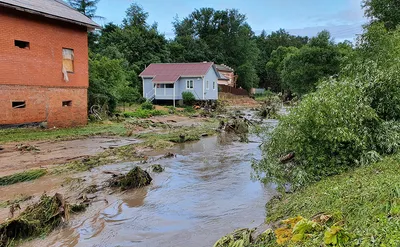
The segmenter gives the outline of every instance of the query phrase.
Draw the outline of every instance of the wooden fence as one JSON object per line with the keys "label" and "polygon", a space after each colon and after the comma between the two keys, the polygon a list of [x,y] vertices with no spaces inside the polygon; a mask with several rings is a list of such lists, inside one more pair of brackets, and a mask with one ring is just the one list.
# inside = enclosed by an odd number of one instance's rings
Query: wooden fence
{"label": "wooden fence", "polygon": [[248,96],[250,94],[244,89],[231,87],[226,85],[218,85],[219,91],[219,92],[230,93],[236,95]]}

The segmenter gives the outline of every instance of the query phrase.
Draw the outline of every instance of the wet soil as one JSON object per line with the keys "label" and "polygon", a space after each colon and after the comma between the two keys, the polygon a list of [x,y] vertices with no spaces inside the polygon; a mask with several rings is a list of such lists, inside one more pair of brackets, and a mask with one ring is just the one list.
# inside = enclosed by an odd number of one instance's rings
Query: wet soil
{"label": "wet soil", "polygon": [[89,138],[64,141],[51,141],[29,142],[30,145],[38,147],[40,151],[23,152],[16,150],[15,145],[18,143],[11,143],[3,145],[4,150],[0,151],[0,176],[4,176],[32,168],[47,167],[52,165],[66,163],[76,159],[97,154],[109,148],[124,146],[138,142],[139,141],[132,138],[114,137],[87,137]]}
{"label": "wet soil", "polygon": [[[57,230],[45,239],[28,242],[23,246],[199,246],[211,246],[222,236],[238,228],[246,227],[255,227],[261,224],[265,216],[265,203],[276,193],[273,185],[265,185],[251,179],[251,163],[253,159],[260,159],[261,153],[257,140],[253,137],[249,143],[240,143],[232,140],[234,136],[222,134],[218,136],[205,138],[198,142],[178,145],[169,151],[175,153],[177,157],[161,159],[147,164],[139,164],[142,168],[150,170],[151,164],[159,164],[166,168],[163,173],[150,173],[154,180],[150,186],[141,189],[112,193],[106,189],[96,194],[98,200],[93,203],[85,213],[73,217],[69,225]],[[122,173],[127,172],[139,163],[124,163],[104,166],[76,176],[84,180],[78,185],[83,187],[89,184],[101,185],[109,175],[102,171],[110,171]],[[80,191],[69,186],[63,186],[64,191],[71,200],[76,196],[72,191]],[[35,184],[45,183],[46,177],[30,183],[31,187],[36,187]],[[18,187],[25,186],[20,184],[10,188],[7,193],[19,192]],[[57,189],[57,180],[50,183]],[[151,157],[155,160],[161,156]]]}

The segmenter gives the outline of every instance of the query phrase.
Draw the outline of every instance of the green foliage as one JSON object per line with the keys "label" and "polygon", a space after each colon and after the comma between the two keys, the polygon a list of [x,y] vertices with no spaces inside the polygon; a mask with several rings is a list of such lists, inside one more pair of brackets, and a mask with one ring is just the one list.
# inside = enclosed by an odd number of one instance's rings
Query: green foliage
{"label": "green foliage", "polygon": [[192,106],[195,101],[196,100],[194,94],[192,92],[186,91],[184,92],[182,92],[182,97],[184,104],[190,106],[191,104]]}
{"label": "green foliage", "polygon": [[35,170],[30,170],[19,173],[14,174],[12,175],[1,177],[0,178],[0,186],[3,186],[10,185],[22,182],[30,181],[35,180],[43,176],[47,173],[47,171],[43,169],[37,169]]}
{"label": "green foliage", "polygon": [[[371,139],[372,139],[371,130],[378,126],[378,117],[375,112],[370,106],[368,101],[363,96],[362,90],[349,81],[335,81],[331,80],[322,83],[317,91],[306,96],[298,107],[294,108],[288,116],[282,118],[278,126],[272,134],[271,138],[263,148],[265,155],[263,160],[255,168],[261,176],[266,171],[264,179],[271,179],[281,183],[290,182],[294,188],[300,187],[311,181],[317,181],[323,177],[339,173],[354,165],[356,161],[361,159],[362,155],[371,150],[372,146]],[[291,152],[295,152],[295,161],[280,165],[279,158]]]}
{"label": "green foliage", "polygon": [[[260,55],[256,64],[257,74],[260,79],[260,87],[270,88],[275,92],[282,90],[281,83],[279,77],[280,70],[265,70],[265,65],[272,60],[274,55],[272,53],[280,47],[291,47],[300,48],[305,45],[306,45],[308,41],[308,37],[297,36],[291,35],[283,29],[270,33],[268,36],[264,30],[256,39],[257,45],[260,51]],[[274,62],[272,63],[276,63],[276,57]]]}
{"label": "green foliage", "polygon": [[341,62],[339,51],[334,43],[330,39],[330,34],[326,31],[319,33],[317,37],[312,38],[307,45],[296,51],[292,49],[284,59],[281,73],[281,77],[283,82],[287,88],[299,95],[303,95],[314,90],[316,87],[318,81],[323,78],[328,76],[332,76],[338,73],[340,69],[340,60]]}
{"label": "green foliage", "polygon": [[141,104],[141,109],[146,110],[153,110],[155,108],[153,104],[149,101],[147,101]]}
{"label": "green foliage", "polygon": [[132,112],[124,112],[124,116],[126,117],[143,118],[148,118],[153,116],[157,116],[168,115],[168,112],[160,110],[153,110],[137,109],[136,111]]}
{"label": "green foliage", "polygon": [[183,20],[175,19],[174,26],[176,37],[170,44],[171,56],[172,61],[177,62],[210,61],[227,64],[239,71],[238,85],[247,89],[258,84],[258,79],[255,68],[259,53],[259,50],[254,39],[255,36],[250,27],[246,22],[246,16],[240,13],[237,9],[219,10],[215,10],[211,8],[202,8],[192,12],[189,16],[182,19]]}
{"label": "green foliage", "polygon": [[126,131],[123,124],[117,123],[106,124],[98,123],[90,123],[89,125],[82,127],[71,128],[65,129],[42,129],[24,128],[10,129],[0,130],[0,143],[15,142],[33,141],[46,140],[59,140],[76,139],[84,137],[98,135],[102,134],[115,135],[124,135]]}
{"label": "green foliage", "polygon": [[[398,172],[400,168],[400,159],[399,155],[394,155],[386,158],[380,162],[339,175],[327,178],[292,194],[285,194],[281,200],[273,200],[267,204],[267,223],[273,223],[283,218],[292,217],[299,215],[309,218],[313,217],[316,213],[321,212],[332,214],[331,222],[344,222],[345,225],[338,224],[330,225],[325,234],[319,236],[319,241],[315,245],[303,243],[294,246],[320,246],[325,236],[329,236],[324,240],[334,240],[334,236],[337,236],[337,240],[346,241],[351,234],[351,240],[341,246],[398,246],[400,243],[400,222],[398,218],[398,214],[394,214],[400,202],[400,173]],[[345,231],[341,228],[345,227]]]}
{"label": "green foliage", "polygon": [[102,18],[95,15],[97,9],[97,5],[100,0],[68,0],[68,2],[70,6],[86,16],[90,18]]}
{"label": "green foliage", "polygon": [[386,29],[392,29],[396,28],[396,26],[400,24],[400,17],[399,4],[398,0],[363,0],[362,5],[365,9],[366,16],[370,18],[374,22],[384,22]]}
{"label": "green foliage", "polygon": [[324,235],[324,242],[326,245],[341,246],[346,246],[346,245],[350,240],[350,236],[342,227],[338,226],[333,226],[327,230]]}
{"label": "green foliage", "polygon": [[124,60],[120,59],[111,59],[105,56],[102,56],[98,54],[91,55],[89,62],[89,70],[90,74],[89,76],[90,86],[88,91],[89,99],[89,106],[96,105],[102,106],[107,105],[110,112],[114,111],[118,102],[135,102],[140,96],[138,90],[129,86],[128,75],[124,66]]}
{"label": "green foliage", "polygon": [[283,84],[281,78],[281,72],[283,69],[283,63],[286,57],[290,55],[290,54],[294,54],[298,52],[298,48],[294,47],[286,47],[280,46],[270,54],[270,59],[266,65],[266,73],[268,77],[269,81],[273,82],[275,85],[274,90],[279,91],[286,88],[287,89],[288,87]]}

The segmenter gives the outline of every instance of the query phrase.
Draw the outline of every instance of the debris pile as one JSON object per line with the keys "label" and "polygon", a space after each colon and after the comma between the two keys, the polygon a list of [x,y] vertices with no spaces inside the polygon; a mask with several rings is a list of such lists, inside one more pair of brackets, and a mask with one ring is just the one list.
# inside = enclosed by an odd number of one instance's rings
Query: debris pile
{"label": "debris pile", "polygon": [[239,136],[241,142],[245,142],[249,141],[247,136],[249,132],[249,129],[250,125],[254,125],[251,121],[246,118],[242,117],[236,118],[238,117],[234,117],[230,120],[226,121],[220,120],[219,130],[223,130],[227,132],[232,132]]}
{"label": "debris pile", "polygon": [[125,190],[144,187],[150,184],[152,180],[152,179],[147,171],[145,171],[139,167],[135,166],[130,172],[125,175],[122,175],[112,178],[109,182],[110,187],[118,187],[122,189],[120,190]]}
{"label": "debris pile", "polygon": [[41,150],[36,146],[28,144],[19,144],[15,146],[15,148],[17,151],[26,152],[31,152],[31,151],[35,152],[39,152]]}
{"label": "debris pile", "polygon": [[273,96],[271,97],[270,97],[263,102],[261,107],[259,109],[259,116],[263,117],[261,118],[273,119],[277,118],[279,110],[282,108],[282,103],[281,99],[277,96]]}
{"label": "debris pile", "polygon": [[13,219],[9,219],[0,225],[0,246],[8,246],[16,240],[21,240],[47,234],[62,223],[67,221],[69,217],[69,205],[65,201],[61,194],[56,193],[53,197],[43,194],[39,202],[28,207],[17,217]]}
{"label": "debris pile", "polygon": [[155,164],[151,166],[151,170],[156,173],[160,173],[164,171],[164,168],[159,164]]}

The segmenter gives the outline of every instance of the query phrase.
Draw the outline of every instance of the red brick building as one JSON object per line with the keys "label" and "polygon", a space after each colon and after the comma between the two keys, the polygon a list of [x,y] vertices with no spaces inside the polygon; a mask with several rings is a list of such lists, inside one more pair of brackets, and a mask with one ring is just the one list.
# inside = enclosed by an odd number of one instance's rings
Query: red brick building
{"label": "red brick building", "polygon": [[0,104],[1,108],[0,117],[0,127],[16,126],[21,125],[47,123],[47,127],[67,127],[87,124],[87,99],[88,77],[88,50],[87,31],[97,28],[97,24],[85,16],[71,8],[61,0],[0,0]]}

